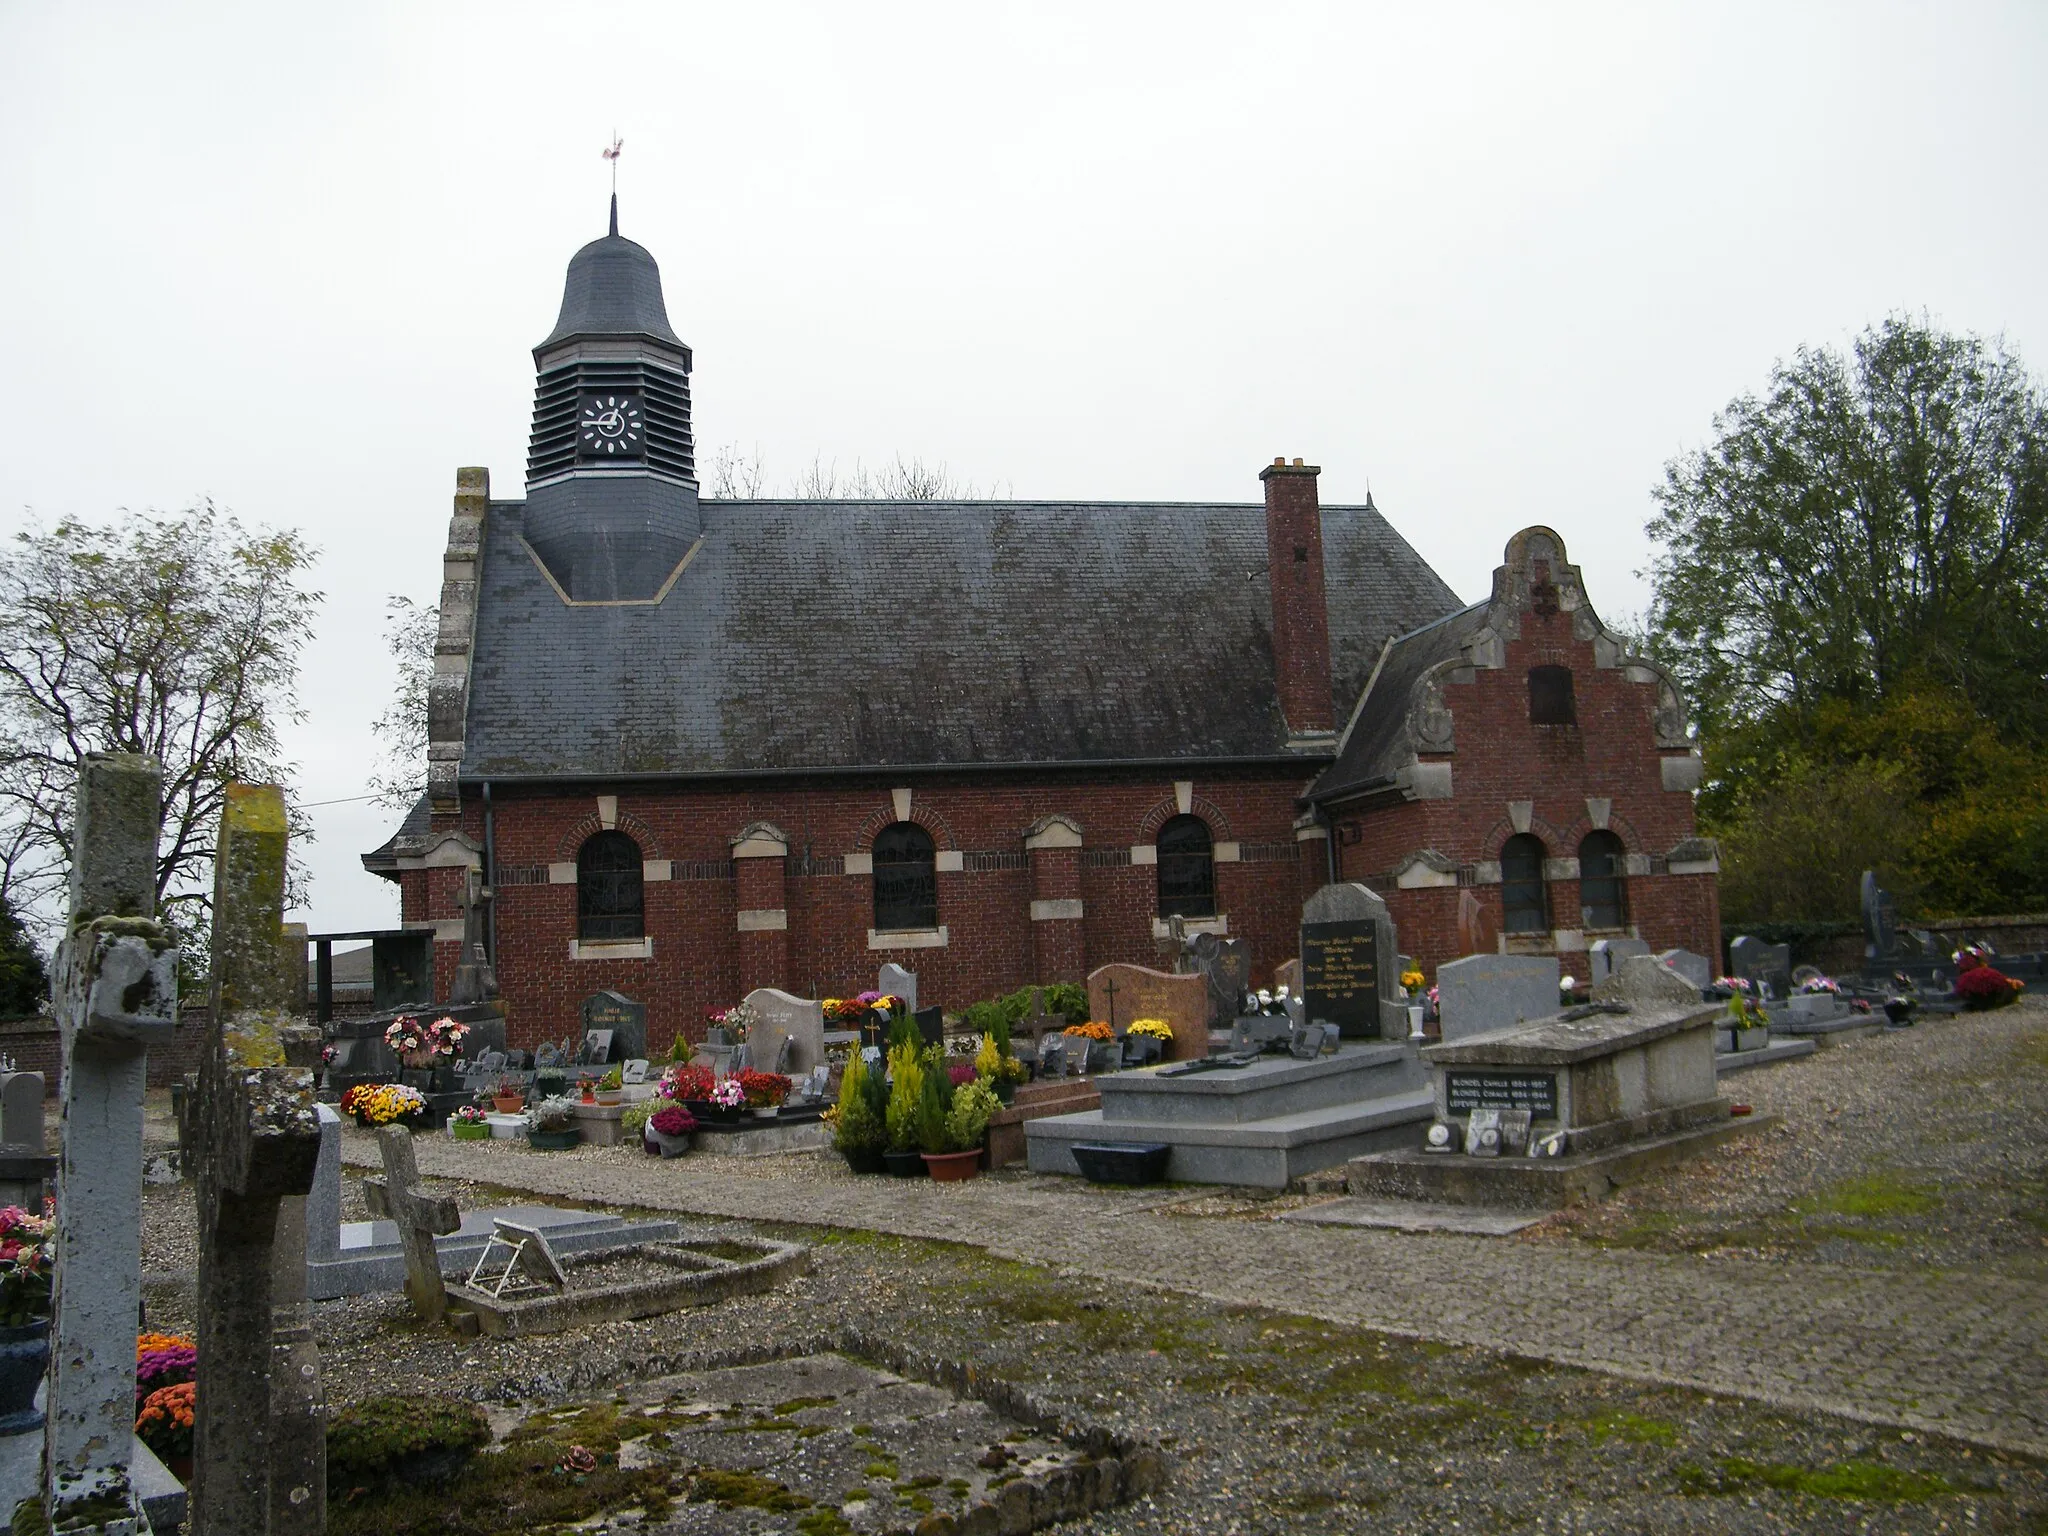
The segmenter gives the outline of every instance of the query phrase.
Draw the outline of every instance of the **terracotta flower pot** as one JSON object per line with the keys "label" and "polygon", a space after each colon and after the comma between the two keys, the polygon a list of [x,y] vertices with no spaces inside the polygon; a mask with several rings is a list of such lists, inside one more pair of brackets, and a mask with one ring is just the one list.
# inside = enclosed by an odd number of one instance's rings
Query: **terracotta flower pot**
{"label": "terracotta flower pot", "polygon": [[978,1147],[962,1152],[921,1154],[929,1177],[938,1182],[962,1181],[976,1177],[979,1171],[981,1151]]}
{"label": "terracotta flower pot", "polygon": [[493,1105],[497,1112],[503,1114],[518,1113],[524,1106],[523,1096],[516,1094],[502,1094],[494,1096]]}

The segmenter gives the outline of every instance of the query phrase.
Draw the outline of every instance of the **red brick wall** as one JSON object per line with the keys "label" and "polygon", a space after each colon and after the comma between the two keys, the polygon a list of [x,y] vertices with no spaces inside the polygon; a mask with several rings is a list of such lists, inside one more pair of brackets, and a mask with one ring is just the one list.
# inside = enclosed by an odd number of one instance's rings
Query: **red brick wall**
{"label": "red brick wall", "polygon": [[[754,985],[776,985],[805,996],[845,995],[874,986],[879,965],[891,959],[919,973],[920,1002],[955,1008],[1035,982],[1074,981],[1109,960],[1157,964],[1155,866],[1091,862],[1090,856],[1148,844],[1177,808],[1172,780],[1148,775],[1090,779],[948,776],[911,784],[913,818],[930,831],[938,851],[967,854],[968,869],[938,873],[938,915],[950,941],[942,948],[870,951],[871,878],[815,870],[871,845],[874,834],[895,819],[890,790],[904,779],[795,784],[782,787],[616,786],[619,827],[639,841],[645,860],[675,860],[677,878],[644,886],[649,959],[571,960],[576,887],[545,882],[547,865],[571,862],[596,824],[596,791],[528,791],[494,785],[497,963],[512,1043],[526,1045],[572,1032],[584,997],[611,988],[648,1004],[650,1048],[664,1049],[679,1027],[697,1035],[705,1011],[730,1005]],[[1217,864],[1218,907],[1250,945],[1259,977],[1294,954],[1302,888],[1321,883],[1322,845],[1294,843],[1292,824],[1307,774],[1296,770],[1194,779],[1193,807],[1219,842],[1235,841],[1262,861]],[[459,916],[460,871],[436,870],[402,881],[406,922]],[[1022,844],[1028,829],[1051,813],[1069,817],[1083,830],[1084,848],[1038,850],[1045,872],[1037,877]],[[770,822],[788,836],[791,858],[731,861],[733,839],[755,822]],[[788,928],[780,933],[738,933],[736,911],[778,901],[772,886],[778,873]],[[1078,894],[1086,905],[1080,924],[1031,922],[1029,902]],[[1043,974],[1035,928],[1080,930],[1055,945],[1061,974]],[[445,996],[458,946],[437,945],[437,983]],[[481,844],[481,801],[468,800],[461,824]],[[1297,846],[1316,862],[1312,881],[1298,867]]]}
{"label": "red brick wall", "polygon": [[[1692,795],[1664,789],[1652,718],[1657,696],[1656,684],[1631,682],[1624,667],[1596,668],[1592,642],[1574,639],[1570,612],[1522,612],[1520,638],[1507,643],[1504,667],[1474,669],[1471,683],[1446,683],[1443,692],[1454,721],[1455,752],[1426,760],[1451,764],[1453,794],[1447,799],[1394,802],[1337,812],[1342,878],[1361,880],[1383,893],[1396,920],[1402,948],[1422,961],[1426,971],[1459,954],[1456,921],[1459,891],[1447,887],[1396,890],[1388,873],[1410,854],[1429,848],[1462,866],[1498,860],[1503,843],[1514,833],[1509,802],[1532,802],[1531,832],[1542,840],[1550,858],[1577,858],[1580,842],[1592,828],[1587,797],[1612,800],[1608,826],[1631,853],[1659,858],[1696,832]],[[1627,880],[1628,924],[1657,950],[1678,946],[1719,956],[1718,889],[1713,875],[1650,875]],[[1541,663],[1567,665],[1573,673],[1576,720],[1573,726],[1537,726],[1529,721],[1528,671]],[[1580,928],[1577,880],[1556,880],[1549,887],[1553,929]],[[1471,888],[1500,928],[1501,888],[1489,883]]]}

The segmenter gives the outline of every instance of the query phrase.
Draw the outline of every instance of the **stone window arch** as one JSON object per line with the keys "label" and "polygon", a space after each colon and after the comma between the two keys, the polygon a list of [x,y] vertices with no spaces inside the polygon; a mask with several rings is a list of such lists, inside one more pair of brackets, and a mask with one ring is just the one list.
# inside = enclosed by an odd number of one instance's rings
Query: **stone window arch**
{"label": "stone window arch", "polygon": [[1619,929],[1627,926],[1626,851],[1621,838],[1611,830],[1596,830],[1587,834],[1579,846],[1580,892],[1583,929]]}
{"label": "stone window arch", "polygon": [[1508,837],[1500,853],[1504,931],[1509,934],[1547,933],[1551,927],[1544,871],[1547,850],[1542,840],[1531,834],[1523,833]]}
{"label": "stone window arch", "polygon": [[577,854],[578,939],[589,943],[644,938],[643,853],[638,843],[623,831],[603,830],[585,840]]}
{"label": "stone window arch", "polygon": [[881,829],[872,842],[872,867],[874,927],[881,931],[937,928],[936,846],[930,833],[915,822],[898,821]]}
{"label": "stone window arch", "polygon": [[1193,815],[1175,815],[1160,827],[1156,841],[1157,915],[1203,918],[1216,916],[1213,839],[1207,823]]}

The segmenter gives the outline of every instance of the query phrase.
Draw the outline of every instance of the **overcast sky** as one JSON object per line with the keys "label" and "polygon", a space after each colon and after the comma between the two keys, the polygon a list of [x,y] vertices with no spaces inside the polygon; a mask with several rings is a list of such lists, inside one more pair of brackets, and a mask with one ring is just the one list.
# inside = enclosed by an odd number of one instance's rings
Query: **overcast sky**
{"label": "overcast sky", "polygon": [[[660,260],[672,323],[694,349],[699,463],[725,442],[760,448],[774,490],[812,463],[918,455],[987,490],[1054,499],[1258,499],[1257,469],[1278,453],[1322,464],[1324,501],[1375,501],[1465,598],[1482,596],[1507,535],[1534,521],[1559,529],[1604,613],[1644,606],[1648,493],[1669,457],[1706,439],[1715,411],[1801,344],[1836,344],[1895,309],[2005,338],[2040,371],[2047,365],[2048,5],[1653,6],[1176,5],[55,5],[0,0],[0,527],[212,499],[248,520],[301,527],[322,550],[320,635],[304,659],[304,723],[287,734],[305,802],[362,795],[392,668],[380,639],[387,593],[434,601],[456,466],[489,465],[498,495],[520,494],[535,344],[552,326],[568,257],[604,229],[607,140],[622,134],[622,229]],[[355,862],[393,823],[374,805],[317,808],[311,922],[329,930],[395,922],[395,891]]]}

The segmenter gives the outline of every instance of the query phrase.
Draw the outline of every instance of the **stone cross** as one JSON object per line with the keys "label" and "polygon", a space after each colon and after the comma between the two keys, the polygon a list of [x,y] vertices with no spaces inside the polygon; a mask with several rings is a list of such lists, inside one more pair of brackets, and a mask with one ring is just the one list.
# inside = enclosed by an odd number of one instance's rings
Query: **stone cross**
{"label": "stone cross", "polygon": [[56,1003],[64,1063],[56,1273],[44,1470],[44,1507],[53,1529],[90,1528],[115,1536],[148,1531],[130,1480],[134,1409],[133,1344],[140,1303],[142,1115],[148,1045],[168,1043],[176,1020],[178,951],[153,915],[162,772],[155,760],[135,755],[94,755],[86,757],[79,774],[69,917],[57,959]]}
{"label": "stone cross", "polygon": [[[230,784],[216,845],[212,964],[212,1025],[203,1045],[195,1110],[200,1228],[198,1334],[199,1368],[190,1528],[194,1536],[230,1536],[324,1529],[325,1461],[316,1350],[302,1325],[304,1292],[280,1297],[274,1280],[279,1265],[304,1264],[304,1200],[313,1180],[321,1140],[311,1071],[295,1062],[317,1054],[318,1030],[293,1017],[304,998],[291,999],[280,956],[287,820],[279,787]],[[298,1214],[280,1221],[280,1206],[295,1196]]]}
{"label": "stone cross", "polygon": [[404,1126],[386,1125],[376,1133],[385,1172],[383,1178],[365,1179],[366,1195],[373,1215],[383,1216],[397,1224],[405,1254],[407,1295],[418,1317],[436,1323],[447,1315],[447,1298],[434,1236],[457,1231],[461,1219],[452,1196],[431,1194],[420,1187],[411,1132]]}

